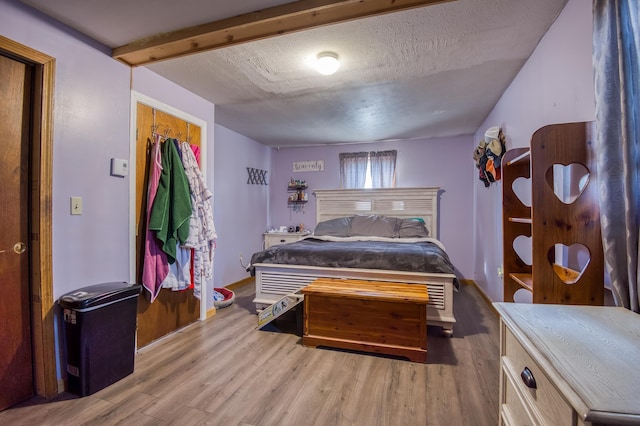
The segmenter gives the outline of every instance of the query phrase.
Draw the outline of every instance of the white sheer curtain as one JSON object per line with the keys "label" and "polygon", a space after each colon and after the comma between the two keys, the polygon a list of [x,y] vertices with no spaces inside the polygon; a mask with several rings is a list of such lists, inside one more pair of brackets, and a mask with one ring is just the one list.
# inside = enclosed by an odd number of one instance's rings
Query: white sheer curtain
{"label": "white sheer curtain", "polygon": [[593,28],[593,62],[595,81],[596,109],[596,135],[595,146],[599,179],[602,234],[606,265],[610,275],[615,304],[640,313],[640,270],[639,255],[640,233],[640,62],[639,58],[640,44],[640,8],[638,0],[593,0],[594,23]]}
{"label": "white sheer curtain", "polygon": [[345,189],[362,188],[364,187],[366,179],[366,175],[369,153],[367,152],[358,152],[354,153],[343,153],[339,154],[340,168],[341,188]]}
{"label": "white sheer curtain", "polygon": [[396,173],[396,164],[397,150],[390,150],[388,151],[370,152],[369,154],[372,188],[384,188],[395,187]]}

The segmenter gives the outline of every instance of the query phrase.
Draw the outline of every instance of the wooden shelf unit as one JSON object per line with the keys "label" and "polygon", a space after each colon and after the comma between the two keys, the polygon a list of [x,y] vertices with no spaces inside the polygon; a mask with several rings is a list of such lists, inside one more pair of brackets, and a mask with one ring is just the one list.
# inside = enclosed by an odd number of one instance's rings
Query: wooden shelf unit
{"label": "wooden shelf unit", "polygon": [[[505,152],[502,162],[503,198],[504,302],[513,302],[515,293],[522,288],[532,292],[532,303],[599,305],[604,304],[604,265],[597,191],[597,180],[593,147],[592,129],[593,123],[583,122],[551,125],[543,127],[534,133],[531,140],[531,148],[516,148]],[[567,166],[575,163],[585,167],[589,175],[586,185],[579,196],[571,203],[566,204],[554,193],[552,168],[557,164]],[[580,277],[580,272],[556,263],[552,256],[556,243],[569,247],[576,244],[584,245],[590,258]],[[513,182],[520,178],[530,179],[531,191],[531,207],[524,205],[513,190]],[[524,262],[513,248],[513,242],[518,236],[531,237],[531,265]]]}
{"label": "wooden shelf unit", "polygon": [[514,301],[513,296],[515,292],[523,288],[533,292],[532,266],[525,263],[517,254],[513,248],[513,241],[519,236],[531,237],[532,220],[531,213],[531,207],[525,205],[518,197],[513,189],[513,182],[519,178],[530,179],[530,148],[516,148],[508,151],[504,154],[502,163],[503,199],[503,236],[504,258],[503,262],[504,280],[504,301]]}

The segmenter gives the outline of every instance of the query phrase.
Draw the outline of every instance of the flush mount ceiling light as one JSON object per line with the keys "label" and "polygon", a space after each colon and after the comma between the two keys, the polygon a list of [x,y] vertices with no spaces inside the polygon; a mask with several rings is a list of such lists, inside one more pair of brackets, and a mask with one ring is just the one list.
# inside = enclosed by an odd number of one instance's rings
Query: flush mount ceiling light
{"label": "flush mount ceiling light", "polygon": [[330,75],[336,72],[340,66],[340,64],[337,53],[325,51],[318,54],[316,61],[316,70],[320,73],[324,75]]}

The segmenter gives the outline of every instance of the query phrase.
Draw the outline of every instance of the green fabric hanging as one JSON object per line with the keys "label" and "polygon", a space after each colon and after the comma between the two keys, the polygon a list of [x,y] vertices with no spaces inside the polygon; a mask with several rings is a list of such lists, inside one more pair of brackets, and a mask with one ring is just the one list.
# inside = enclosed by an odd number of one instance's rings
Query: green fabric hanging
{"label": "green fabric hanging", "polygon": [[173,139],[167,139],[162,145],[161,149],[162,161],[162,171],[159,182],[158,190],[153,204],[149,221],[149,229],[155,232],[156,237],[162,244],[162,249],[167,255],[169,263],[173,264],[175,260],[177,242],[183,243],[188,236],[190,219],[192,211],[189,186],[182,162],[178,153]]}

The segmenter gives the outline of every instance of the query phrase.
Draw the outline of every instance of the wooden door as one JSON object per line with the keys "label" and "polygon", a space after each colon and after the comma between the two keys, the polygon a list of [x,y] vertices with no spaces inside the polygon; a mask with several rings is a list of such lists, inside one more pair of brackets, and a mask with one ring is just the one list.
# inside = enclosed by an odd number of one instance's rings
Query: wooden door
{"label": "wooden door", "polygon": [[[189,140],[191,144],[200,145],[200,127],[167,113],[138,102],[136,124],[137,130],[136,155],[136,279],[141,282],[144,248],[146,200],[148,183],[149,165],[149,160],[152,137],[152,126],[156,127],[158,133],[164,134],[170,131],[167,136],[183,140]],[[152,304],[146,290],[141,294],[138,305],[138,322],[137,341],[138,349],[157,339],[198,320],[200,313],[200,301],[193,296],[193,291],[189,290],[178,292],[162,289]]]}
{"label": "wooden door", "polygon": [[0,223],[0,285],[2,289],[0,300],[0,379],[0,410],[33,396],[32,345],[30,316],[29,257],[29,158],[32,87],[33,71],[32,66],[0,55],[0,132],[3,141],[0,151],[0,201],[2,213]]}

